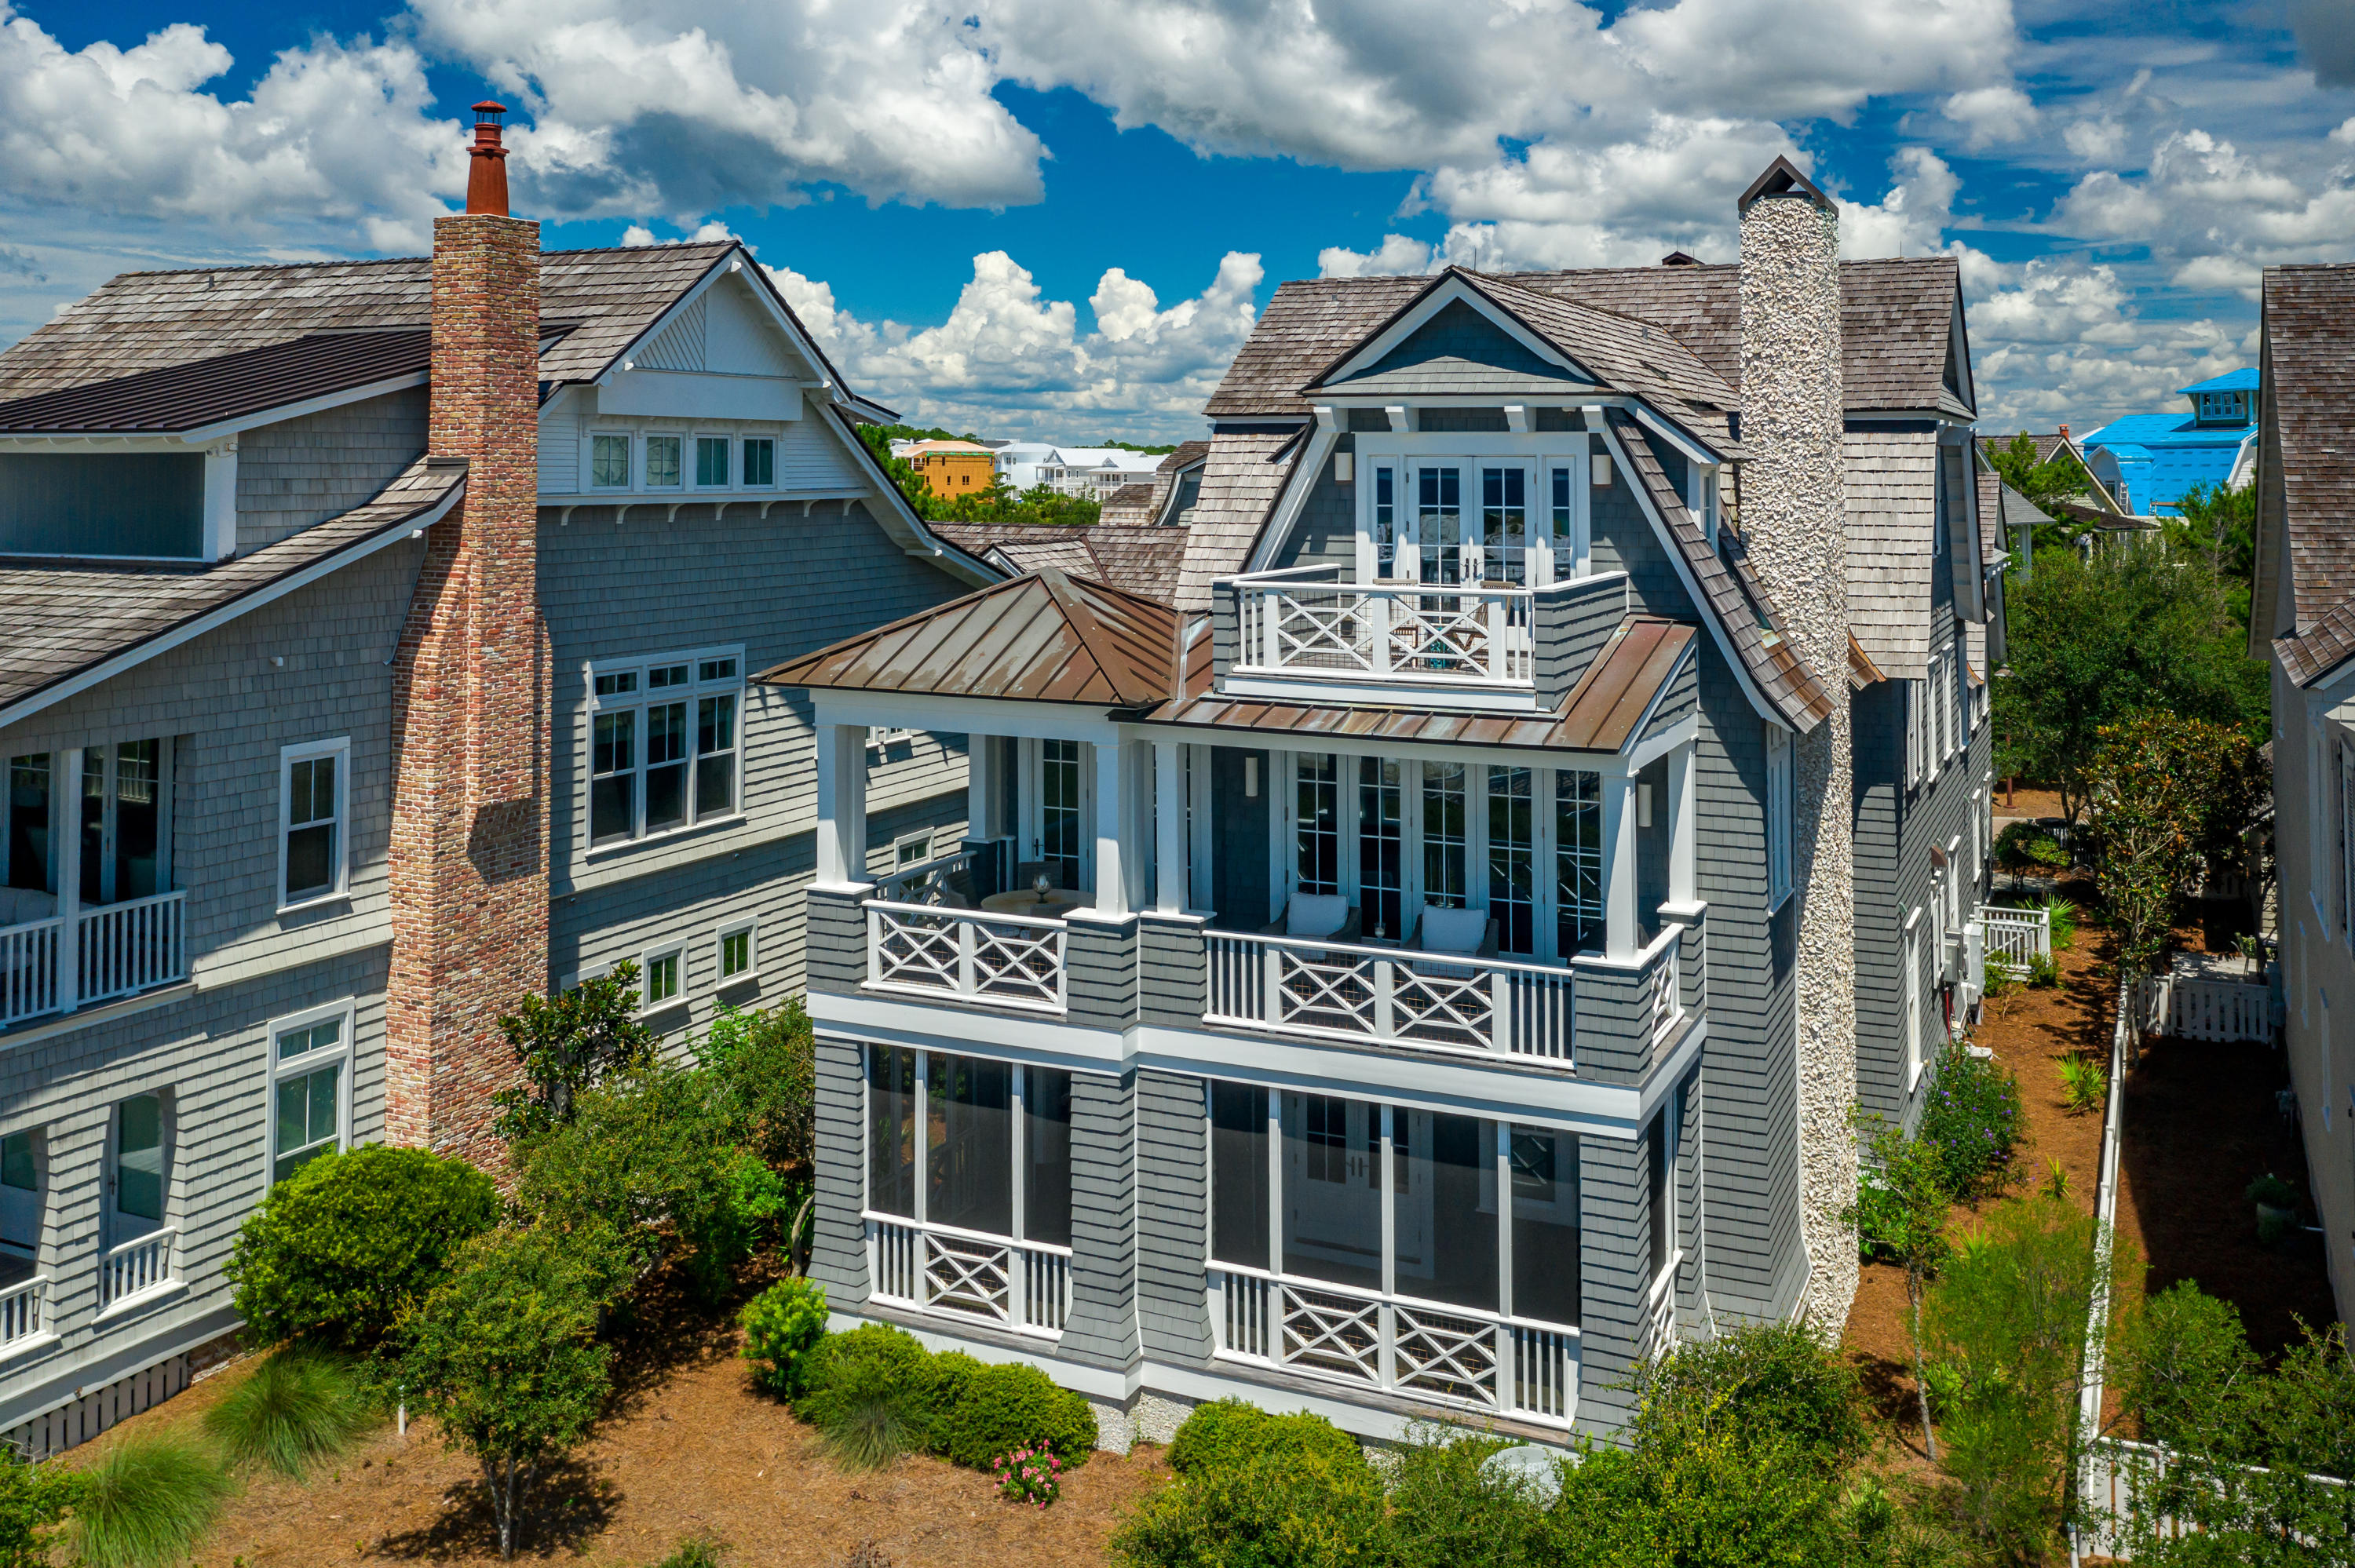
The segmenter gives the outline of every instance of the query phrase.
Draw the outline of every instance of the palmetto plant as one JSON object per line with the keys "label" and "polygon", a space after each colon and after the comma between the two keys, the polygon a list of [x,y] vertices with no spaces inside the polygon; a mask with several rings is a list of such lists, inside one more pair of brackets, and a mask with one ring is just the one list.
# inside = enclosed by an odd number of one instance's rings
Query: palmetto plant
{"label": "palmetto plant", "polygon": [[2106,1069],[2102,1064],[2073,1056],[2059,1063],[2059,1071],[2068,1109],[2073,1114],[2100,1113],[2105,1106],[2108,1083]]}

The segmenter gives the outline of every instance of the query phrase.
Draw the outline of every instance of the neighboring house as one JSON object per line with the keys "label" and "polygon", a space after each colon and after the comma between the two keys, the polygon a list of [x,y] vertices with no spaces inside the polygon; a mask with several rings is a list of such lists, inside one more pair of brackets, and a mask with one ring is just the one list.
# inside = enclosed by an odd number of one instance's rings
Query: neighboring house
{"label": "neighboring house", "polygon": [[1089,525],[935,523],[934,533],[1011,577],[1054,567],[1078,576],[1121,584],[1136,592],[1165,598],[1174,590],[1187,554],[1184,531],[1154,525],[1100,523]]}
{"label": "neighboring house", "polygon": [[2261,324],[2256,543],[2250,652],[2271,660],[2275,854],[2287,1055],[2307,1156],[2307,1184],[2320,1223],[2329,1278],[2342,1321],[2355,1306],[2355,1048],[2337,1045],[2338,1026],[2355,1019],[2355,478],[2346,460],[2355,440],[2355,265],[2270,266],[2264,272]]}
{"label": "neighboring house", "polygon": [[1049,443],[991,440],[983,443],[993,453],[993,461],[999,475],[1017,491],[1027,491],[1042,482],[1039,471],[1041,466],[1053,461],[1056,448]]}
{"label": "neighboring house", "polygon": [[2190,414],[2132,415],[2110,422],[2083,439],[2085,461],[2102,490],[2130,515],[2151,516],[2175,513],[2184,493],[2194,487],[2236,488],[2249,482],[2254,470],[2257,428],[2254,405],[2260,371],[2249,367],[2177,389],[2190,402]]}
{"label": "neighboring house", "polygon": [[[1836,205],[1780,159],[1740,201],[1743,265],[1297,281],[1280,287],[1217,391],[1197,503],[1174,581],[1087,571],[1076,556],[763,673],[815,698],[822,799],[808,975],[819,1050],[818,1199],[813,1268],[840,1321],[885,1321],[990,1359],[1028,1359],[1096,1403],[1106,1445],[1166,1436],[1191,1404],[1231,1393],[1391,1437],[1417,1416],[1474,1417],[1506,1436],[1556,1444],[1622,1425],[1635,1359],[1718,1323],[1807,1316],[1837,1333],[1856,1285],[1854,1104],[1917,1118],[1946,1016],[1963,1007],[1987,840],[1989,543],[1969,464],[1974,397],[1958,274],[1950,258],[1838,263]],[[867,874],[858,737],[878,724],[970,735],[973,834],[911,905]],[[996,535],[985,546],[1012,566],[1025,540]]]}
{"label": "neighboring house", "polygon": [[[37,1454],[73,1444],[180,1387],[196,1355],[238,1326],[220,1271],[240,1223],[274,1182],[321,1150],[380,1140],[488,1156],[488,1096],[516,1075],[494,1021],[525,994],[635,959],[646,1021],[676,1041],[724,1003],[771,1004],[803,989],[803,909],[815,821],[808,704],[748,673],[995,577],[915,518],[851,427],[890,415],[848,394],[748,252],[732,243],[549,253],[484,182],[498,132],[485,124],[467,215],[438,222],[432,258],[123,274],[0,355],[0,588],[11,630],[0,662],[0,758],[9,782],[0,863],[0,1434]],[[874,835],[853,853],[879,878],[964,835],[964,742],[951,734],[857,753]]]}
{"label": "neighboring house", "polygon": [[[2067,471],[2083,484],[2087,505],[2108,515],[2123,517],[2128,514],[2115,498],[2105,488],[2088,461],[2083,447],[2073,438],[2065,423],[2051,433],[2026,432],[2035,446],[2038,464],[2060,460]],[[1982,453],[1990,455],[1998,449],[2009,449],[2016,435],[1983,435],[1978,439]]]}
{"label": "neighboring house", "polygon": [[932,493],[944,497],[986,493],[991,487],[996,471],[991,449],[973,442],[934,440],[892,442],[892,455],[909,462]]}
{"label": "neighboring house", "polygon": [[1039,482],[1064,494],[1091,496],[1102,502],[1127,484],[1153,484],[1167,454],[1146,454],[1117,448],[1089,449],[1059,446],[1049,460],[1039,464]]}
{"label": "neighboring house", "polygon": [[1124,485],[1102,499],[1098,522],[1120,525],[1144,524],[1152,521],[1152,504],[1157,485],[1154,483],[1141,482]]}

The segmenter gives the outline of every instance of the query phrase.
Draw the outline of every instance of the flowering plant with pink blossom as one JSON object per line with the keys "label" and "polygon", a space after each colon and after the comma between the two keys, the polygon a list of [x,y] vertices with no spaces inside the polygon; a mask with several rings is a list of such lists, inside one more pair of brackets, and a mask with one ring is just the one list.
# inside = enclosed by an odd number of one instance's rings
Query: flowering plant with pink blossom
{"label": "flowering plant with pink blossom", "polygon": [[1002,1499],[1044,1510],[1059,1498],[1063,1461],[1046,1448],[1025,1446],[996,1459],[994,1467]]}

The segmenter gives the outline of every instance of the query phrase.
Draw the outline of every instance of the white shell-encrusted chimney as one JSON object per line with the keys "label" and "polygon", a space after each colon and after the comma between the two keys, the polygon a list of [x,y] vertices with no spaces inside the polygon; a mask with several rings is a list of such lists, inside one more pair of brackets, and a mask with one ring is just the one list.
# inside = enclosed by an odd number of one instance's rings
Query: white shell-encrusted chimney
{"label": "white shell-encrusted chimney", "polygon": [[1849,1116],[1857,1097],[1851,731],[1843,450],[1842,326],[1836,205],[1786,160],[1778,158],[1741,200],[1742,412],[1741,531],[1751,562],[1792,645],[1832,701],[1830,715],[1796,741],[1793,878],[1796,904],[1797,1128],[1802,1237],[1811,1266],[1803,1306],[1819,1333],[1835,1338],[1844,1326],[1859,1275],[1855,1234],[1838,1216],[1857,1200],[1858,1161]]}

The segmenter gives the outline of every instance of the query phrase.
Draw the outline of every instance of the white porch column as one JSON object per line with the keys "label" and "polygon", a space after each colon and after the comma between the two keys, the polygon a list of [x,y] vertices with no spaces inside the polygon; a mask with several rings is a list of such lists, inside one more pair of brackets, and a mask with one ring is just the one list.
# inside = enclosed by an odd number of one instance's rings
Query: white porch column
{"label": "white porch column", "polygon": [[1602,809],[1603,888],[1605,919],[1605,951],[1612,959],[1633,959],[1641,949],[1637,909],[1637,816],[1636,800],[1636,780],[1631,776],[1605,776],[1601,779]]}
{"label": "white porch column", "polygon": [[1690,742],[1673,749],[1668,759],[1667,800],[1668,813],[1669,844],[1668,900],[1673,905],[1689,906],[1697,902],[1696,847],[1697,832],[1695,746]]}
{"label": "white porch column", "polygon": [[1153,742],[1155,774],[1156,907],[1161,913],[1183,913],[1188,898],[1186,825],[1188,815],[1182,748],[1178,742]]}
{"label": "white porch column", "polygon": [[1095,909],[1099,914],[1117,916],[1131,912],[1126,861],[1123,852],[1124,826],[1133,818],[1130,746],[1118,742],[1095,745]]}
{"label": "white porch column", "polygon": [[968,840],[987,840],[995,837],[1001,816],[1004,782],[996,765],[996,750],[993,737],[975,733],[967,736],[968,776],[968,822],[965,836]]}
{"label": "white porch column", "polygon": [[57,1011],[68,1014],[79,1007],[79,944],[80,907],[84,749],[70,746],[59,756],[63,767],[54,774],[51,819],[57,883],[57,907],[60,921],[57,947]]}
{"label": "white porch column", "polygon": [[816,883],[820,886],[841,887],[864,884],[867,879],[866,763],[866,728],[861,726],[820,724],[816,728],[818,786],[816,848]]}

